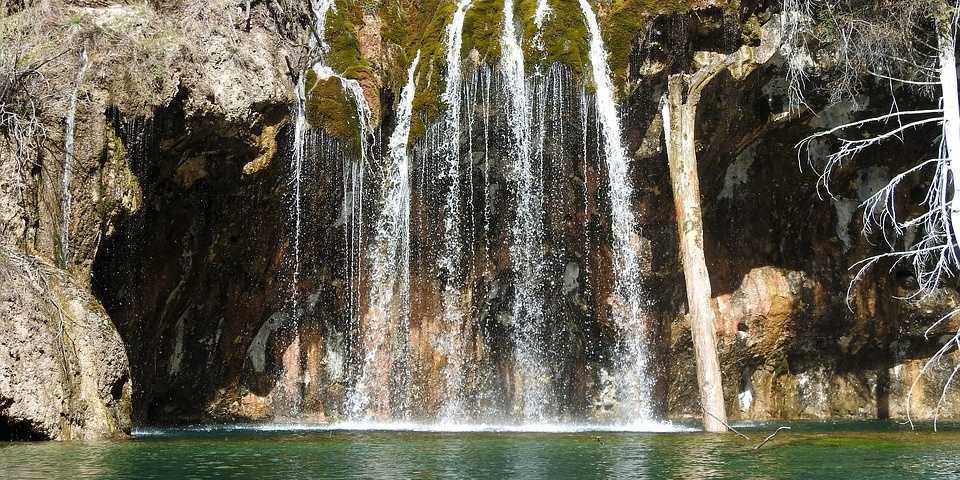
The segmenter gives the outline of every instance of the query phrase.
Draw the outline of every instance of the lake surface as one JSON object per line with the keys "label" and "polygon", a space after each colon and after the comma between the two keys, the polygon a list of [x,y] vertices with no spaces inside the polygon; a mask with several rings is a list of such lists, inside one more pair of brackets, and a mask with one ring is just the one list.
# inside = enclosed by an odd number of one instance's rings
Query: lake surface
{"label": "lake surface", "polygon": [[421,479],[457,478],[488,479],[630,478],[635,479],[800,479],[811,480],[960,479],[960,425],[942,425],[936,434],[930,425],[918,425],[917,432],[891,422],[859,423],[795,423],[757,451],[752,448],[777,427],[773,424],[746,425],[741,430],[752,438],[748,441],[731,434],[703,434],[678,425],[656,427],[660,432],[587,431],[590,427],[542,427],[539,432],[523,432],[516,428],[485,427],[480,431],[439,432],[416,426],[389,426],[377,431],[294,425],[197,427],[184,429],[140,429],[132,441],[17,443],[0,444],[0,479],[68,478],[138,479],[239,478],[276,479],[324,478]]}

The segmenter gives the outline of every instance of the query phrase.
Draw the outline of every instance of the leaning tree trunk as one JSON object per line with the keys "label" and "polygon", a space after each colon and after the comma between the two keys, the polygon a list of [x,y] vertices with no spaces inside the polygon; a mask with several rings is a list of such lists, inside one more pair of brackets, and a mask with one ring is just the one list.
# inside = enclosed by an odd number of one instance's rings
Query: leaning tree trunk
{"label": "leaning tree trunk", "polygon": [[663,119],[679,236],[680,249],[685,279],[688,308],[688,315],[697,367],[697,375],[703,412],[704,429],[709,432],[725,432],[726,416],[718,357],[714,311],[711,305],[711,287],[703,247],[703,227],[694,133],[697,104],[699,100],[699,88],[687,91],[687,83],[683,75],[675,75],[670,77],[668,96],[663,105]]}

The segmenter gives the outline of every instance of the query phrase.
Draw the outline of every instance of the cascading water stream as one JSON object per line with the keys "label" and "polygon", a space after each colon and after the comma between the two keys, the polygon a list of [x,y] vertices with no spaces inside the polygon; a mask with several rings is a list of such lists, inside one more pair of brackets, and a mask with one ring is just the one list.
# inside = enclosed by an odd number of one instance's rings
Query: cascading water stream
{"label": "cascading water stream", "polygon": [[354,160],[344,159],[344,190],[342,216],[342,222],[345,227],[345,239],[349,252],[347,256],[346,269],[348,281],[349,302],[348,311],[351,328],[355,330],[360,328],[360,294],[361,276],[363,269],[363,258],[364,232],[363,228],[364,210],[364,185],[367,162],[368,146],[367,142],[372,133],[370,122],[371,113],[361,86],[358,81],[337,74],[329,67],[325,65],[313,67],[319,82],[332,78],[338,79],[343,89],[355,105],[358,124],[358,158]]}
{"label": "cascading water stream", "polygon": [[648,420],[652,414],[649,402],[650,392],[645,328],[639,258],[636,246],[639,240],[634,230],[635,220],[631,204],[632,190],[628,161],[622,144],[620,120],[615,101],[606,52],[597,19],[587,0],[578,0],[588,28],[591,70],[594,82],[597,115],[603,135],[603,153],[607,165],[613,236],[613,265],[615,277],[613,319],[619,330],[621,351],[615,365],[617,371],[614,377],[620,402],[621,420]]}
{"label": "cascading water stream", "polygon": [[291,300],[293,315],[297,316],[297,287],[299,280],[300,257],[301,217],[301,176],[306,150],[305,139],[307,126],[305,108],[305,89],[303,75],[301,75],[296,86],[296,100],[293,113],[293,143],[291,155],[291,178],[293,193],[293,199],[292,213],[294,224],[293,249],[293,269],[291,281]]}
{"label": "cascading water stream", "polygon": [[504,5],[504,21],[501,39],[502,50],[500,64],[506,97],[507,121],[510,133],[509,155],[515,184],[516,211],[512,227],[511,252],[514,281],[514,296],[512,312],[515,347],[515,369],[518,376],[523,419],[527,421],[543,421],[553,401],[549,398],[551,385],[541,338],[543,329],[542,274],[543,257],[542,192],[542,178],[532,161],[531,148],[531,110],[527,93],[523,52],[515,25],[512,0],[505,0]]}
{"label": "cascading water stream", "polygon": [[[515,0],[505,0],[498,62],[470,69],[468,79],[462,64],[465,20],[473,0],[459,0],[445,31],[446,57],[440,121],[429,128],[416,153],[422,191],[436,191],[439,197],[417,196],[416,201],[436,202],[438,225],[424,219],[422,235],[438,229],[436,249],[423,258],[433,259],[441,290],[433,319],[411,318],[412,310],[421,311],[411,283],[411,199],[414,171],[408,150],[420,52],[409,66],[398,104],[396,127],[389,138],[384,165],[377,181],[372,224],[364,226],[364,177],[367,163],[370,115],[360,83],[337,74],[325,62],[324,23],[334,6],[332,0],[311,1],[316,21],[311,43],[320,55],[298,82],[293,126],[294,292],[293,303],[296,316],[301,234],[300,173],[314,155],[307,115],[311,82],[337,79],[347,100],[354,103],[360,127],[358,158],[344,159],[344,196],[341,220],[348,249],[346,263],[349,323],[344,334],[348,342],[347,387],[340,412],[353,422],[409,419],[436,405],[440,428],[457,428],[472,418],[475,400],[481,417],[499,420],[504,412],[528,425],[545,424],[569,407],[564,378],[558,375],[568,367],[557,354],[569,350],[563,327],[553,331],[555,305],[553,295],[566,295],[582,275],[590,292],[591,251],[599,241],[584,228],[587,255],[581,267],[570,261],[566,225],[571,214],[563,191],[582,154],[583,191],[588,210],[597,210],[594,181],[587,163],[602,158],[607,166],[613,249],[612,318],[619,332],[612,384],[619,398],[619,419],[640,421],[650,418],[643,298],[628,164],[610,74],[597,20],[587,0],[579,0],[589,37],[590,69],[596,92],[574,91],[571,70],[557,65],[536,67],[528,79],[520,21],[515,17]],[[533,20],[537,30],[531,38],[539,63],[547,58],[538,39],[551,11],[547,0],[538,0]],[[479,331],[488,342],[501,325],[514,346],[512,354],[471,343]],[[499,287],[498,262],[509,250],[512,291]],[[439,373],[423,382],[410,376],[417,371]],[[578,114],[582,131],[571,130],[568,115]],[[418,249],[432,246],[433,238],[418,239]],[[579,141],[583,152],[567,152],[567,147]],[[510,239],[499,253],[491,242]],[[418,338],[433,342],[424,352]],[[596,131],[596,142],[588,138],[588,129]],[[483,263],[473,261],[482,247]],[[494,377],[507,371],[503,385]],[[417,215],[435,206],[425,203]]]}
{"label": "cascading water stream", "polygon": [[538,32],[542,29],[543,24],[546,18],[551,12],[552,10],[549,4],[546,0],[538,0],[537,3],[534,15],[534,22],[537,28]]}
{"label": "cascading water stream", "polygon": [[75,121],[79,91],[87,65],[88,59],[86,48],[82,48],[79,58],[79,65],[75,79],[74,90],[70,98],[65,119],[64,144],[64,160],[62,176],[61,209],[60,242],[60,261],[65,266],[69,262],[70,239],[70,225],[72,213],[72,195],[70,188],[72,181],[75,158]]}
{"label": "cascading water stream", "polygon": [[533,38],[533,43],[536,47],[541,48],[543,47],[541,34],[544,22],[550,14],[552,10],[547,0],[537,0],[537,2],[534,14],[534,24],[536,28],[536,31]]}
{"label": "cascading water stream", "polygon": [[[349,252],[345,269],[349,280],[349,313],[351,326],[357,326],[359,314],[358,289],[362,260],[360,253],[363,237],[363,185],[365,166],[367,159],[367,139],[371,136],[370,119],[370,110],[359,82],[336,74],[324,61],[329,48],[325,34],[326,20],[329,12],[335,11],[334,0],[311,0],[310,5],[315,20],[310,37],[309,46],[317,55],[315,62],[309,68],[316,76],[318,82],[336,78],[344,91],[356,107],[356,113],[359,126],[359,159],[355,161],[344,159],[344,195],[342,219]],[[293,128],[291,164],[292,202],[292,213],[294,228],[291,288],[291,324],[298,325],[300,314],[298,302],[299,292],[301,226],[302,222],[301,197],[302,173],[305,161],[321,153],[308,151],[308,140],[307,103],[311,93],[306,90],[306,72],[298,78],[296,89],[296,101],[293,111]],[[293,356],[299,358],[299,336],[297,335],[291,348],[297,351]],[[299,413],[300,399],[294,399],[293,414]]]}
{"label": "cascading water stream", "polygon": [[[346,244],[349,252],[346,261],[349,302],[348,307],[349,323],[352,331],[362,331],[360,304],[361,272],[363,271],[364,219],[364,183],[366,170],[368,149],[368,139],[372,134],[370,123],[370,110],[361,86],[358,81],[346,78],[333,72],[328,66],[314,66],[319,81],[335,78],[339,80],[343,89],[354,103],[359,127],[358,138],[359,157],[355,160],[344,159],[343,183],[344,187],[341,222],[344,226]],[[350,417],[355,419],[391,413],[383,410],[384,406],[389,404],[389,399],[378,394],[372,397],[368,396],[364,385],[353,384],[347,397],[347,412]],[[368,348],[379,348],[380,342],[364,343],[364,348],[362,362],[354,376],[356,381],[362,378]],[[376,325],[375,331],[383,328]]]}
{"label": "cascading water stream", "polygon": [[311,0],[315,21],[311,43],[319,46],[319,60],[311,67],[319,82],[335,78],[339,81],[343,90],[355,105],[358,125],[358,144],[359,158],[355,161],[344,161],[344,186],[341,222],[345,227],[345,241],[349,251],[346,262],[345,268],[349,284],[348,291],[349,299],[348,312],[351,326],[358,327],[360,314],[359,293],[360,278],[363,265],[362,257],[363,233],[364,181],[368,150],[367,140],[372,134],[370,123],[371,111],[361,86],[357,80],[347,78],[337,73],[325,63],[324,59],[329,47],[326,42],[325,29],[326,18],[330,11],[335,11],[335,0]]}
{"label": "cascading water stream", "polygon": [[[291,281],[291,309],[295,321],[298,314],[298,295],[297,286],[299,281],[301,222],[302,224],[301,195],[302,169],[306,154],[306,134],[308,127],[306,116],[306,108],[307,94],[304,79],[305,75],[301,74],[298,78],[295,90],[296,97],[293,112],[293,144],[291,148],[291,180],[293,192],[292,211],[294,226],[293,251],[293,269]],[[323,58],[328,48],[325,41],[325,28],[327,12],[334,7],[333,0],[311,0],[310,4],[315,20],[309,42],[310,51],[317,49],[319,53],[319,60],[310,68],[316,70],[319,65],[322,69]]]}
{"label": "cascading water stream", "polygon": [[579,93],[579,101],[581,133],[580,138],[582,149],[580,153],[582,157],[583,204],[584,208],[583,223],[584,249],[585,254],[583,259],[585,276],[585,292],[588,297],[592,294],[591,275],[591,260],[592,250],[590,231],[590,195],[588,169],[588,120],[589,110],[586,87],[582,86]]}
{"label": "cascading water stream", "polygon": [[[389,139],[388,148],[388,162],[383,173],[381,187],[383,192],[382,209],[377,213],[373,242],[369,252],[371,269],[369,282],[368,305],[362,335],[365,349],[364,364],[349,401],[348,410],[356,415],[366,412],[374,401],[382,402],[390,397],[389,389],[392,373],[401,398],[394,412],[402,417],[406,414],[409,390],[409,361],[405,347],[409,328],[410,298],[410,162],[407,150],[415,91],[415,71],[420,59],[419,50],[408,71],[407,82],[402,91],[397,114],[397,124]],[[387,406],[380,404],[374,410],[383,410]]]}
{"label": "cascading water stream", "polygon": [[313,34],[311,41],[311,46],[319,46],[321,53],[324,54],[328,51],[329,47],[326,42],[325,28],[326,26],[326,17],[331,10],[335,10],[335,5],[334,0],[311,0],[311,6],[315,19]]}
{"label": "cascading water stream", "polygon": [[446,169],[443,174],[448,183],[443,214],[443,242],[439,265],[444,283],[442,297],[443,332],[437,340],[436,348],[446,358],[443,370],[440,416],[441,421],[450,422],[463,418],[464,414],[463,399],[463,382],[465,355],[462,334],[464,319],[463,295],[460,283],[461,270],[463,261],[461,227],[462,208],[460,204],[461,190],[460,183],[461,105],[462,73],[461,64],[462,34],[466,14],[473,0],[459,0],[452,19],[446,30],[446,56],[447,68],[444,91],[441,96],[445,111],[442,125],[441,146]]}
{"label": "cascading water stream", "polygon": [[[295,103],[292,112],[293,133],[291,151],[291,175],[292,201],[291,214],[293,222],[292,257],[292,270],[290,282],[290,314],[287,324],[293,328],[298,328],[300,318],[299,289],[302,215],[301,200],[302,175],[304,163],[308,155],[307,147],[308,127],[306,116],[307,93],[304,73],[298,77],[295,89]],[[323,57],[327,49],[324,36],[327,11],[333,8],[333,0],[311,0],[310,4],[315,20],[309,42],[310,51],[318,50],[318,60],[310,68],[316,70],[318,66],[322,67]],[[299,363],[301,352],[299,335],[295,335],[293,341],[288,350],[296,363],[291,371],[284,372],[286,377],[298,377],[302,374]],[[290,414],[298,416],[301,412],[303,392],[291,392]],[[299,379],[293,378],[296,385],[301,383]]]}

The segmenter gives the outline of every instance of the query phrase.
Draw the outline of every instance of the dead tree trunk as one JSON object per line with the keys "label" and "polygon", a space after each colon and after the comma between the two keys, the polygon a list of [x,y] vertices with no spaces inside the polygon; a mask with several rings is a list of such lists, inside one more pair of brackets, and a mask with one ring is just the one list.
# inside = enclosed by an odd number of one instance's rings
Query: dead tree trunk
{"label": "dead tree trunk", "polygon": [[683,264],[691,332],[697,366],[697,376],[703,413],[704,429],[709,432],[722,432],[726,430],[726,414],[717,349],[715,314],[711,301],[712,291],[704,254],[703,225],[695,141],[696,114],[702,91],[719,73],[729,69],[733,78],[743,78],[770,59],[777,51],[780,44],[779,29],[764,26],[760,46],[743,46],[735,52],[725,55],[717,54],[692,75],[680,74],[671,75],[668,82],[668,92],[662,103],[662,112],[678,228],[681,259]]}
{"label": "dead tree trunk", "polygon": [[679,237],[680,251],[685,279],[689,321],[697,368],[697,377],[703,411],[703,421],[705,432],[725,432],[726,415],[717,350],[715,315],[711,302],[712,291],[703,248],[703,225],[695,141],[696,110],[703,82],[689,84],[684,74],[670,76],[667,97],[662,106],[667,149]]}
{"label": "dead tree trunk", "polygon": [[939,43],[939,61],[940,67],[939,78],[941,86],[943,103],[943,131],[944,145],[942,158],[948,163],[953,181],[953,191],[950,209],[951,213],[951,228],[955,244],[960,243],[960,99],[958,99],[958,84],[955,48],[954,26],[950,24],[942,28],[943,32],[940,36]]}

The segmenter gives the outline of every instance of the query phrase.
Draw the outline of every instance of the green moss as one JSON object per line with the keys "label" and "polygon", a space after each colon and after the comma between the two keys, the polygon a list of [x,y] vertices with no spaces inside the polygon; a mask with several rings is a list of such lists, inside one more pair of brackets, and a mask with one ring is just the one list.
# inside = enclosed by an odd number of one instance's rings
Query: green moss
{"label": "green moss", "polygon": [[504,0],[476,0],[465,16],[464,23],[463,54],[468,55],[472,50],[476,50],[481,61],[485,63],[494,63],[499,59],[501,44],[500,39],[502,31]]}
{"label": "green moss", "polygon": [[605,44],[610,52],[608,60],[610,64],[611,72],[616,78],[621,79],[625,77],[634,40],[646,27],[652,16],[660,14],[673,14],[688,10],[691,1],[687,0],[615,0],[601,20],[601,29]]}
{"label": "green moss", "polygon": [[[305,72],[306,106],[306,117],[311,126],[323,129],[329,134],[355,146],[359,146],[359,131],[360,125],[354,102],[345,93],[340,80],[334,77],[321,80],[311,68]],[[337,8],[328,13],[324,34],[329,46],[325,61],[332,69],[344,78],[362,81],[374,74],[368,61],[361,54],[359,42],[356,35],[356,21],[360,20],[365,10],[374,6],[370,1],[340,0],[337,4]]]}
{"label": "green moss", "polygon": [[742,29],[744,38],[741,40],[745,43],[759,42],[762,35],[762,25],[756,16],[750,16],[744,24]]}
{"label": "green moss", "polygon": [[361,8],[363,13],[370,14],[376,14],[382,7],[385,1],[381,0],[362,0],[361,4]]}
{"label": "green moss", "polygon": [[337,5],[337,9],[329,12],[327,18],[327,22],[324,34],[330,47],[326,59],[327,64],[337,72],[345,77],[358,80],[372,73],[369,62],[362,56],[356,35],[357,29],[354,23],[362,18],[363,12],[363,4],[350,0],[345,1],[341,0]]}
{"label": "green moss", "polygon": [[421,20],[423,26],[415,46],[421,51],[421,61],[416,74],[417,91],[413,102],[414,116],[412,121],[410,138],[417,138],[423,134],[427,125],[439,118],[440,110],[440,97],[444,88],[442,72],[446,69],[446,27],[451,20],[456,10],[456,6],[451,1],[439,2],[433,15],[424,16]]}
{"label": "green moss", "polygon": [[[597,13],[605,43],[609,52],[609,62],[612,73],[619,80],[625,78],[633,43],[637,36],[646,29],[648,23],[654,16],[680,14],[699,8],[711,6],[727,9],[735,9],[739,7],[739,0],[721,0],[714,2],[708,2],[704,0],[613,0],[610,6]],[[624,84],[621,80],[618,84]]]}
{"label": "green moss", "polygon": [[[417,89],[414,101],[414,116],[411,128],[411,140],[423,135],[425,127],[438,119],[441,111],[440,96],[444,89],[444,73],[446,69],[446,29],[456,9],[456,0],[379,0],[378,14],[382,21],[384,43],[395,52],[387,56],[390,65],[386,66],[385,82],[392,91],[400,92],[406,80],[406,72],[418,49],[421,53],[420,65],[416,73]],[[546,19],[538,39],[534,41],[536,0],[515,0],[515,17],[519,20],[528,70],[533,70],[537,65],[566,64],[579,76],[589,63],[588,31],[578,0],[550,0],[551,13]],[[633,42],[654,16],[682,13],[714,3],[703,0],[609,0],[591,2],[594,6],[609,53],[611,71],[620,86],[625,76]],[[465,59],[474,51],[481,63],[496,64],[500,55],[504,0],[475,0],[465,15],[462,55]],[[365,65],[348,37],[343,44],[337,44],[334,48],[344,60],[333,66],[342,72],[352,65]],[[736,0],[721,1],[721,8],[740,3]],[[371,0],[362,0],[368,9],[375,2]],[[354,32],[350,23],[348,27],[337,30]]]}
{"label": "green moss", "polygon": [[[127,209],[128,213],[136,210],[139,206],[140,187],[136,176],[131,170],[128,161],[127,149],[122,140],[112,127],[105,129],[104,147],[99,158],[99,172],[97,185],[97,193],[94,199],[94,211],[101,224],[101,228],[105,228],[120,209]],[[129,203],[125,204],[123,199],[128,199]]]}
{"label": "green moss", "polygon": [[85,19],[83,15],[79,13],[75,13],[68,16],[66,20],[66,26],[71,27],[81,27],[83,24]]}
{"label": "green moss", "polygon": [[307,70],[304,84],[307,95],[306,112],[307,120],[312,127],[324,129],[328,134],[345,141],[350,141],[358,139],[359,123],[355,106],[345,93],[340,79],[333,77],[322,79],[312,70]]}
{"label": "green moss", "polygon": [[[554,63],[561,63],[570,67],[578,77],[588,61],[589,53],[587,28],[584,17],[580,9],[578,0],[556,0],[550,2],[551,12],[544,21],[539,37],[539,45],[533,38],[526,40],[524,46],[529,65],[536,63],[547,65]],[[537,30],[534,22],[537,0],[520,0],[518,4],[520,12],[518,16],[523,19],[524,31],[533,36]]]}
{"label": "green moss", "polygon": [[393,82],[393,87],[399,89],[406,81],[407,68],[415,56],[417,51],[421,51],[421,64],[430,63],[434,60],[442,60],[444,54],[443,43],[444,29],[456,7],[450,0],[392,0],[384,4],[380,14],[383,21],[382,36],[386,43],[399,47],[400,54],[389,75]]}
{"label": "green moss", "polygon": [[[411,140],[423,134],[426,125],[434,121],[439,115],[439,97],[443,87],[442,72],[445,65],[446,46],[445,41],[445,29],[457,7],[452,0],[386,0],[380,12],[384,28],[383,37],[386,42],[395,46],[399,51],[399,55],[394,56],[395,62],[388,73],[388,83],[393,91],[399,93],[406,82],[407,69],[419,50],[421,55],[420,61],[416,74],[417,88],[413,104],[414,113],[411,128]],[[399,101],[399,94],[394,98]]]}
{"label": "green moss", "polygon": [[[422,53],[420,65],[416,74],[417,90],[414,100],[414,115],[411,127],[411,140],[422,135],[426,127],[438,119],[441,111],[440,96],[445,88],[444,75],[446,68],[446,30],[456,10],[456,2],[452,0],[386,0],[379,14],[384,21],[384,40],[400,47],[399,63],[393,67],[389,76],[392,90],[399,93],[406,79],[406,70],[418,50]],[[515,6],[515,16],[520,21],[523,35],[522,42],[530,70],[538,63],[564,62],[580,72],[586,56],[586,29],[576,0],[551,1],[554,14],[544,23],[543,51],[534,47],[531,37],[536,30],[533,20],[537,0],[518,0]],[[495,64],[500,57],[504,0],[475,0],[465,14],[461,55],[465,60],[475,51],[480,63]]]}

